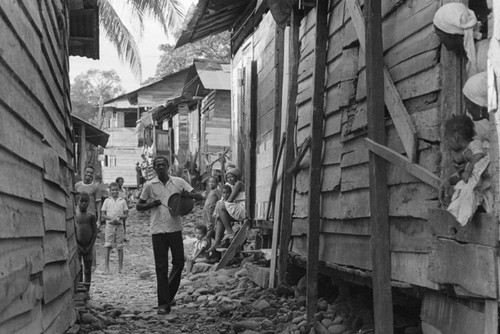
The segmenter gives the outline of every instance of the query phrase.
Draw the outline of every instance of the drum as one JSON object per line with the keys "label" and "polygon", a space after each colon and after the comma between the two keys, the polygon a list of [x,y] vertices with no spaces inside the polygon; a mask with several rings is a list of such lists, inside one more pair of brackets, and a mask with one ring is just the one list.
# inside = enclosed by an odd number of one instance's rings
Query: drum
{"label": "drum", "polygon": [[168,206],[170,210],[171,215],[179,215],[183,216],[188,214],[191,213],[194,207],[195,201],[194,199],[186,197],[182,197],[180,194],[176,193],[172,195],[171,195],[168,201]]}

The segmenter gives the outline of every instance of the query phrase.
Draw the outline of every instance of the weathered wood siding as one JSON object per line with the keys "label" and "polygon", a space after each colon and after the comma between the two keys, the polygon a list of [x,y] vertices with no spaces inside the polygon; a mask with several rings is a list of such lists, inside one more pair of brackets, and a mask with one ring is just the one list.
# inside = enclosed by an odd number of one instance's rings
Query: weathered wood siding
{"label": "weathered wood siding", "polygon": [[[356,33],[345,0],[331,1],[329,21],[329,41],[326,73],[327,79],[325,90],[325,127],[322,182],[321,187],[322,193],[320,261],[368,270],[372,270],[370,251],[370,221],[368,163],[368,151],[364,144],[367,126],[366,86],[364,53],[360,48]],[[411,1],[382,0],[385,63],[400,95],[418,131],[418,160],[420,165],[439,176],[441,159],[440,146],[440,80],[442,73],[439,41],[433,29],[432,18],[440,3],[433,0]],[[454,283],[440,276],[440,280],[428,274],[436,252],[445,252],[452,246],[445,243],[436,250],[437,236],[428,225],[428,210],[438,207],[437,190],[419,181],[401,168],[388,164],[389,209],[391,233],[392,279],[430,288],[437,288],[440,282]],[[315,26],[313,9],[303,20],[301,27],[301,41],[297,104],[298,111],[297,128],[297,145],[301,144],[310,134],[312,75]],[[309,189],[308,169],[309,161],[307,154],[295,179],[295,190],[292,251],[307,256],[307,201]],[[404,155],[405,150],[387,113],[387,146]]]}
{"label": "weathered wood siding", "polygon": [[0,211],[2,219],[0,238],[0,333],[62,333],[76,320],[72,299],[74,283],[79,267],[76,256],[76,245],[74,233],[74,204],[71,192],[73,185],[73,144],[70,114],[68,64],[68,42],[69,34],[67,1],[56,0],[20,1],[0,1],[0,28],[2,36],[0,40],[0,152]]}
{"label": "weathered wood siding", "polygon": [[275,104],[275,83],[276,79],[275,56],[275,32],[276,26],[272,16],[268,11],[263,18],[253,35],[253,52],[256,63],[256,111],[257,115],[256,126],[256,183],[255,185],[256,193],[254,213],[253,217],[262,219],[265,215],[269,199],[269,194],[273,171],[273,136]]}
{"label": "weathered wood siding", "polygon": [[[106,129],[106,132],[110,135],[107,146],[104,150],[105,159],[102,164],[102,175],[103,183],[108,184],[115,181],[117,177],[123,177],[125,182],[124,185],[127,187],[137,187],[135,166],[136,162],[142,162],[141,156],[142,148],[138,148],[138,135],[136,132],[135,128],[117,127]],[[116,114],[124,114],[119,112]]]}
{"label": "weathered wood siding", "polygon": [[200,133],[201,141],[200,152],[202,153],[201,162],[201,170],[205,170],[205,157],[207,157],[207,161],[211,162],[219,157],[216,155],[210,155],[210,153],[217,153],[221,152],[225,149],[230,147],[231,119],[231,91],[213,90],[203,99],[201,107],[201,129]]}

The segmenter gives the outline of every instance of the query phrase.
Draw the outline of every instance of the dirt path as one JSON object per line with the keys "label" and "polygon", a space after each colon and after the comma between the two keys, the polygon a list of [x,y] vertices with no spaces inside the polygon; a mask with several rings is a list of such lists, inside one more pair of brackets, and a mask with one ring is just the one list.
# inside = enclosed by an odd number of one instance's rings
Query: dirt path
{"label": "dirt path", "polygon": [[[118,275],[116,250],[112,252],[110,263],[111,275],[104,275],[104,236],[100,237],[97,242],[98,266],[93,275],[93,281],[91,289],[91,299],[86,306],[86,312],[82,312],[79,317],[80,333],[104,334],[141,333],[228,333],[263,334],[280,333],[300,334],[305,333],[329,333],[336,334],[371,333],[373,321],[369,309],[358,311],[357,315],[353,315],[347,302],[337,296],[333,290],[328,292],[318,303],[319,312],[316,316],[316,329],[306,330],[304,318],[305,312],[305,284],[303,278],[296,287],[276,290],[263,289],[255,285],[249,278],[246,270],[242,266],[223,270],[192,275],[188,278],[184,277],[176,299],[176,304],[169,315],[157,315],[155,310],[156,302],[156,282],[151,239],[148,229],[148,217],[132,209],[127,224],[127,241],[124,252],[124,271]],[[186,251],[189,251],[193,237],[193,227],[201,218],[201,206],[197,205],[193,213],[183,218]],[[358,314],[366,314],[364,318]]]}

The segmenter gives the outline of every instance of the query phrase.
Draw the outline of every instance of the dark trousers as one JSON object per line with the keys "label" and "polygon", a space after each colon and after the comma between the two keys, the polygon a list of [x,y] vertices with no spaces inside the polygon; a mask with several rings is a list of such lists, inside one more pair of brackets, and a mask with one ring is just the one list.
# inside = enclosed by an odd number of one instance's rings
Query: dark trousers
{"label": "dark trousers", "polygon": [[[178,290],[180,284],[182,272],[184,265],[184,249],[182,237],[182,231],[177,231],[179,232],[152,234],[152,240],[157,280],[157,288],[158,306],[165,306],[170,304]],[[172,269],[169,276],[168,269],[168,251],[170,248],[172,255]]]}

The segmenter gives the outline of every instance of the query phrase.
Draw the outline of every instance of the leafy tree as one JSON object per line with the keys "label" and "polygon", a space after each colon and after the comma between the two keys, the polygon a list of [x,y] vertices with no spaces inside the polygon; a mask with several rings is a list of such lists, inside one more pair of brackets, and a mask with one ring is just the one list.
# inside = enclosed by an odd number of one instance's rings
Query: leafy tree
{"label": "leafy tree", "polygon": [[151,17],[160,23],[167,36],[171,36],[180,26],[184,17],[183,7],[180,0],[114,0],[98,0],[99,10],[99,20],[100,26],[106,37],[115,47],[119,56],[127,62],[135,75],[140,79],[142,74],[140,54],[139,49],[132,35],[115,10],[114,6],[118,5],[123,6],[128,10],[128,18],[132,24],[136,23],[141,36],[144,26],[143,22],[144,18]]}
{"label": "leafy tree", "polygon": [[73,113],[74,114],[85,120],[96,124],[96,119],[97,113],[100,103],[101,103],[123,93],[124,91],[121,85],[121,80],[115,70],[104,71],[95,69],[91,69],[86,72],[76,76],[74,82],[71,86],[71,98]]}
{"label": "leafy tree", "polygon": [[200,58],[221,61],[230,63],[230,36],[229,32],[223,32],[196,42],[187,44],[175,50],[174,46],[169,44],[163,44],[159,46],[159,49],[162,53],[160,60],[157,66],[155,76],[151,78],[147,79],[145,83],[149,83],[170,74],[190,66],[195,58]]}

